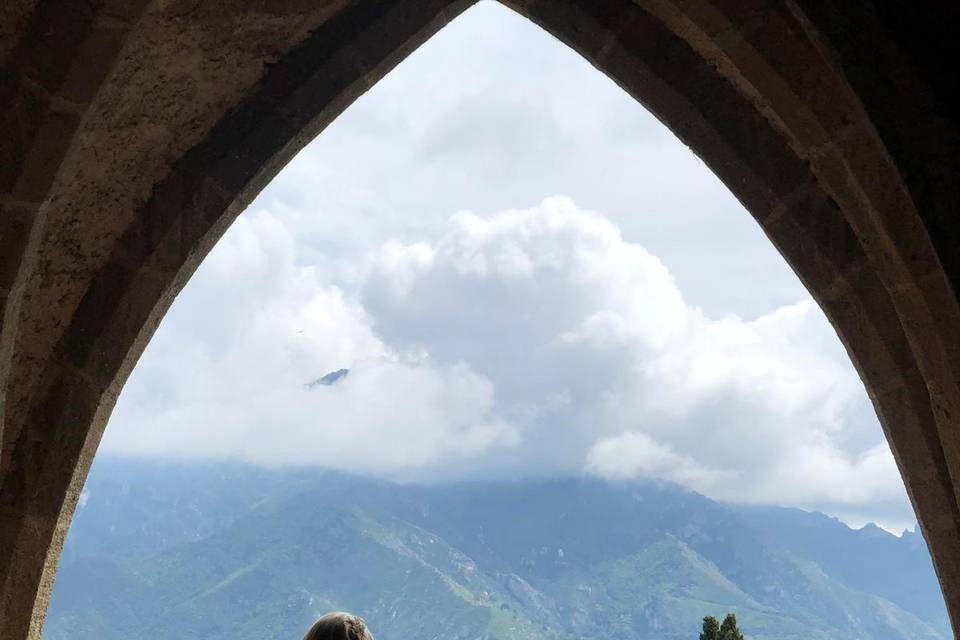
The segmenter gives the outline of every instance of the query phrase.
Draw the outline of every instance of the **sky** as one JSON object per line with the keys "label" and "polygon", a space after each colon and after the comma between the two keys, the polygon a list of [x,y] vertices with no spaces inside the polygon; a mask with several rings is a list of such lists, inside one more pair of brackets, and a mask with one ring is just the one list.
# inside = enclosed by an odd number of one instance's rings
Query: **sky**
{"label": "sky", "polygon": [[[451,23],[366,93],[291,162],[229,229],[176,300],[123,390],[100,449],[108,455],[231,460],[272,467],[317,466],[405,482],[588,475],[620,482],[641,478],[674,481],[718,500],[819,509],[857,527],[870,520],[896,532],[915,522],[900,476],[866,393],[832,327],[754,220],[699,159],[638,103],[559,41],[497,3],[481,2]],[[351,372],[332,386],[308,384],[341,367]]]}

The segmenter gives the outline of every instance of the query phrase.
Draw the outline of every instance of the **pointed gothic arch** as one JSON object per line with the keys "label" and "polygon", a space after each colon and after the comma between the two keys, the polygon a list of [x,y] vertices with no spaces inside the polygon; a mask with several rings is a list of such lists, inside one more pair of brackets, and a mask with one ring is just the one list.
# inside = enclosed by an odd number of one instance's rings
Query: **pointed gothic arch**
{"label": "pointed gothic arch", "polygon": [[[118,392],[171,301],[230,222],[299,149],[412,50],[470,5],[472,0],[384,0],[168,2],[136,0],[78,3],[62,0],[13,0],[0,8],[0,107],[5,129],[0,145],[0,329],[0,638],[39,638],[59,551],[80,489]],[[841,337],[873,400],[929,545],[955,629],[960,625],[960,216],[960,135],[954,62],[959,46],[951,30],[960,11],[946,3],[919,12],[884,0],[825,3],[801,0],[502,0],[576,50],[643,104],[705,161],[747,208],[817,300]]]}

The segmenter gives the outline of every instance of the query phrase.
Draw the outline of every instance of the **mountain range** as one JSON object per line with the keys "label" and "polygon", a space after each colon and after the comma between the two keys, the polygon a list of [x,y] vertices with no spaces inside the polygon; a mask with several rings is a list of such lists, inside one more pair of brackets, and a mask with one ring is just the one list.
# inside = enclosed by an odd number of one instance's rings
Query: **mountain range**
{"label": "mountain range", "polygon": [[593,479],[575,478],[426,485],[401,485],[315,470],[268,470],[233,464],[133,461],[101,456],[90,473],[64,547],[44,635],[47,640],[300,638],[313,619],[330,610],[347,610],[364,617],[378,639],[622,639],[696,640],[702,616],[735,613],[746,636],[755,640],[950,639],[945,607],[922,536],[913,531],[897,537],[873,525],[854,530],[832,517],[799,510],[722,504],[672,484],[645,481],[613,484]]}

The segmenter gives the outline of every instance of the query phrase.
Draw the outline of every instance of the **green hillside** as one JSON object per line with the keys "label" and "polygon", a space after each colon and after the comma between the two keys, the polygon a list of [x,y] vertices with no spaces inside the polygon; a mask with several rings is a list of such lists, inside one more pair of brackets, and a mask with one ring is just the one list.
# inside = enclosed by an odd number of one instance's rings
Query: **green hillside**
{"label": "green hillside", "polygon": [[[340,608],[362,614],[380,640],[425,639],[625,638],[670,640],[696,638],[701,617],[735,611],[748,637],[759,639],[945,639],[945,614],[926,551],[912,540],[884,534],[884,557],[860,558],[876,581],[871,589],[850,579],[853,552],[838,565],[826,550],[808,549],[783,534],[781,521],[799,520],[827,545],[862,535],[822,516],[793,510],[744,510],[722,505],[676,487],[652,484],[613,485],[580,479],[493,484],[400,486],[317,472],[270,472],[235,466],[151,465],[99,460],[67,542],[45,631],[45,639],[190,639],[299,638],[315,616]],[[917,564],[922,570],[904,574],[900,567]]]}

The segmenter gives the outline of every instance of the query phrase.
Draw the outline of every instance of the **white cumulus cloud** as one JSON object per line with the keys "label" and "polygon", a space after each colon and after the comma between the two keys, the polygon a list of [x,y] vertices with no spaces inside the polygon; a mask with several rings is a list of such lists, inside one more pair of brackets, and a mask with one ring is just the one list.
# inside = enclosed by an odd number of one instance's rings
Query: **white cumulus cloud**
{"label": "white cumulus cloud", "polygon": [[[492,447],[512,446],[518,439],[512,427],[495,415],[494,385],[464,362],[435,366],[424,353],[396,353],[373,333],[366,312],[342,290],[326,282],[314,267],[295,265],[296,247],[287,229],[271,214],[263,212],[241,218],[211,254],[178,300],[132,376],[119,403],[103,446],[104,451],[133,455],[236,459],[260,465],[309,465],[402,478],[438,461],[476,455]],[[307,384],[338,368],[351,368],[350,374],[331,386]]]}
{"label": "white cumulus cloud", "polygon": [[[105,450],[131,455],[231,458],[264,465],[313,465],[405,480],[590,474],[610,479],[655,478],[676,482],[719,499],[843,510],[873,510],[899,522],[910,518],[902,484],[859,379],[823,313],[807,298],[748,321],[732,315],[714,319],[686,301],[666,266],[641,245],[624,240],[617,225],[561,196],[534,207],[490,214],[458,213],[432,236],[409,241],[391,240],[349,264],[350,284],[333,284],[337,274],[299,261],[298,245],[282,217],[263,210],[242,216],[203,265],[174,306],[125,391],[104,443]],[[307,384],[338,368],[350,368],[350,374],[331,386]]]}

